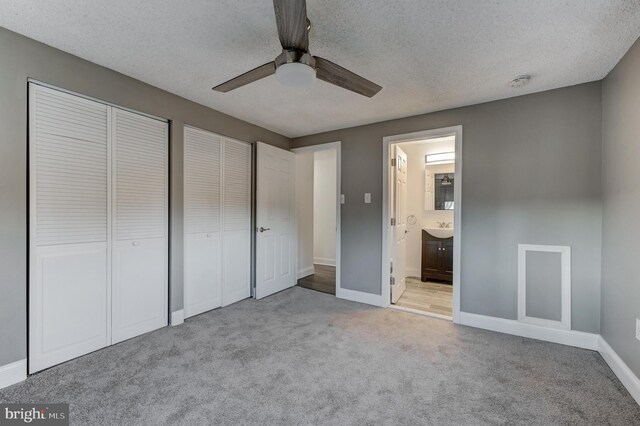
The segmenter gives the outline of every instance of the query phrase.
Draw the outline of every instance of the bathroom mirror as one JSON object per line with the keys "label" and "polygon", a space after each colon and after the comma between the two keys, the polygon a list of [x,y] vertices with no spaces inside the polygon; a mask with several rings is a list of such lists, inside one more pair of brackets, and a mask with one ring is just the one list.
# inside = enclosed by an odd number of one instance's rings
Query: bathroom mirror
{"label": "bathroom mirror", "polygon": [[434,176],[435,210],[454,210],[454,173],[436,173]]}

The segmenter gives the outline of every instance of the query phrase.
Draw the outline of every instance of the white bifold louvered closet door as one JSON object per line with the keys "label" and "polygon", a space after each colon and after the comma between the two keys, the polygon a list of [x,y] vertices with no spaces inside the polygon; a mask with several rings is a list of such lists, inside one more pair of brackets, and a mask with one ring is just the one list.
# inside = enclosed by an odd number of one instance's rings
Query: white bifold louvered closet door
{"label": "white bifold louvered closet door", "polygon": [[34,84],[29,84],[30,210],[29,321],[29,369],[32,373],[122,340],[167,325],[167,123],[124,111],[104,104]]}
{"label": "white bifold louvered closet door", "polygon": [[168,125],[164,122],[137,114],[113,108],[112,116],[113,162],[113,274],[112,299],[113,303],[112,344],[167,325],[168,309],[167,190],[168,184],[167,155]]}
{"label": "white bifold louvered closet door", "polygon": [[251,230],[251,148],[249,144],[220,136],[210,132],[190,127],[184,127],[184,218],[185,223],[184,254],[184,300],[185,318],[216,308],[250,297]]}

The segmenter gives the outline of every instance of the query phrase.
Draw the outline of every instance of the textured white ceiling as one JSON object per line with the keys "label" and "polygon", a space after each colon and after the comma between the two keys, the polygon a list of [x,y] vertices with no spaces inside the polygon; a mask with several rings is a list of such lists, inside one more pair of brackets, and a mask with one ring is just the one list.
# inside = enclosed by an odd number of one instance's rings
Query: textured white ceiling
{"label": "textured white ceiling", "polygon": [[[606,75],[640,35],[640,1],[631,0],[308,0],[308,14],[314,26],[310,38],[310,52],[331,60],[384,86],[382,92],[370,99],[317,80],[310,89],[298,90],[281,87],[273,76],[226,94],[213,92],[210,87],[273,59],[280,51],[272,3],[268,0],[0,0],[0,26],[4,27],[200,103],[291,137],[498,99],[601,79]],[[508,82],[519,74],[532,74],[531,84],[519,89],[510,88]]]}

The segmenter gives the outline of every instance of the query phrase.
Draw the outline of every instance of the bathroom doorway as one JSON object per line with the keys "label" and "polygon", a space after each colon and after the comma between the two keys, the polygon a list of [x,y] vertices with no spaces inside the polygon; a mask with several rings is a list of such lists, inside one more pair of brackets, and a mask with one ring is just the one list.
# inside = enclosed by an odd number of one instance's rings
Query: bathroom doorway
{"label": "bathroom doorway", "polygon": [[383,209],[383,259],[388,259],[383,265],[383,299],[389,307],[457,322],[460,309],[459,289],[461,194],[461,126],[384,138]]}
{"label": "bathroom doorway", "polygon": [[340,175],[340,142],[331,143],[300,148],[291,150],[296,154],[296,216],[298,237],[297,286],[334,295],[340,293]]}

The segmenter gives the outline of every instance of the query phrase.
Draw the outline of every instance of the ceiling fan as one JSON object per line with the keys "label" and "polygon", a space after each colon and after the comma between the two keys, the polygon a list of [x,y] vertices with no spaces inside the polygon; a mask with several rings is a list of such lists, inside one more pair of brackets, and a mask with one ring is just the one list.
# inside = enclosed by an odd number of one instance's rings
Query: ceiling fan
{"label": "ceiling fan", "polygon": [[214,87],[213,90],[225,93],[266,77],[275,73],[277,80],[288,86],[301,87],[311,85],[316,78],[371,98],[380,91],[382,87],[328,60],[309,54],[309,33],[311,25],[306,12],[306,0],[273,0],[279,37],[283,50],[274,60]]}

